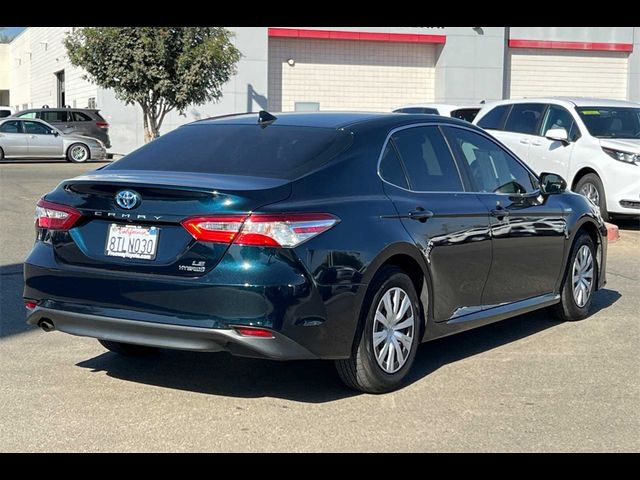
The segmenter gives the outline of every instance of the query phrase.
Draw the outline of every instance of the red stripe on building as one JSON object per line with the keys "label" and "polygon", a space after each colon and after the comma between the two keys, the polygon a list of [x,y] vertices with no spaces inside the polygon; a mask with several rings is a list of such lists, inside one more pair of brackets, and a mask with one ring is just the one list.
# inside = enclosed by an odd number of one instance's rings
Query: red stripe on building
{"label": "red stripe on building", "polygon": [[446,44],[446,35],[409,34],[399,33],[365,32],[345,31],[302,29],[275,28],[268,28],[268,37],[312,39],[352,40],[359,41],[370,41],[391,42],[414,43]]}
{"label": "red stripe on building", "polygon": [[574,50],[599,51],[606,51],[629,52],[633,52],[633,44],[623,43],[608,43],[586,42],[551,41],[528,40],[516,39],[509,39],[509,48],[551,49]]}

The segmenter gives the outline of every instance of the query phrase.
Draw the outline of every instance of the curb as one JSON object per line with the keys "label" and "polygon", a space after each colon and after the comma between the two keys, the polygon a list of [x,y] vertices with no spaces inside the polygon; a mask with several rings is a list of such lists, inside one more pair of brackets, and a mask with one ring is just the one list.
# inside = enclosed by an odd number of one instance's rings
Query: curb
{"label": "curb", "polygon": [[607,230],[608,235],[607,235],[609,243],[617,242],[620,238],[619,230],[618,226],[609,223],[605,223]]}

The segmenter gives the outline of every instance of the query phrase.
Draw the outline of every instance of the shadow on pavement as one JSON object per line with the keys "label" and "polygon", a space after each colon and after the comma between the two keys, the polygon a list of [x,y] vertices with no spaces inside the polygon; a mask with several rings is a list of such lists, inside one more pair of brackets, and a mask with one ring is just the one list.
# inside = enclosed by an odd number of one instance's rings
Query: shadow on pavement
{"label": "shadow on pavement", "polygon": [[22,264],[0,265],[0,339],[25,332],[34,328],[24,323],[26,318],[24,304],[22,299],[23,289],[23,273]]}
{"label": "shadow on pavement", "polygon": [[621,231],[627,230],[636,231],[640,231],[640,218],[634,218],[632,217],[628,218],[615,218],[611,221],[618,226]]}
{"label": "shadow on pavement", "polygon": [[[338,378],[331,362],[316,361],[276,362],[233,357],[225,353],[208,354],[172,351],[161,351],[148,357],[128,358],[111,353],[106,353],[79,363],[76,365],[98,372],[106,372],[109,376],[123,380],[169,388],[213,395],[243,398],[273,397],[308,403],[324,403],[354,396],[359,394],[344,387]],[[543,310],[425,344],[420,347],[409,383],[416,382],[443,366],[522,339],[558,325],[547,310]],[[609,290],[602,290],[596,297],[594,312],[610,306],[620,298],[620,294]]]}

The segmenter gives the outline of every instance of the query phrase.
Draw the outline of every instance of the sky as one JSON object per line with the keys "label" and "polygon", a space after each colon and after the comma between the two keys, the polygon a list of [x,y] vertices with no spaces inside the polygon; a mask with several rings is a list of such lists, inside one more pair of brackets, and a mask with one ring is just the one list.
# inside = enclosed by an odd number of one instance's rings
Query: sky
{"label": "sky", "polygon": [[4,29],[2,32],[2,34],[13,37],[15,36],[25,29],[27,27],[3,27]]}

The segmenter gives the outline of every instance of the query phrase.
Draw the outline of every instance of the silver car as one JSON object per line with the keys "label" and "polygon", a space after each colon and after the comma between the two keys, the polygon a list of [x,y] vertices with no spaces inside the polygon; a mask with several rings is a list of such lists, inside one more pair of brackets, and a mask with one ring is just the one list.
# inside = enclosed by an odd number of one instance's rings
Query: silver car
{"label": "silver car", "polygon": [[96,160],[102,160],[107,158],[106,148],[102,142],[94,138],[72,134],[66,134],[42,120],[33,119],[25,120],[11,118],[0,119],[0,159],[41,158],[65,158],[71,162],[78,163],[85,162],[91,159]]}

